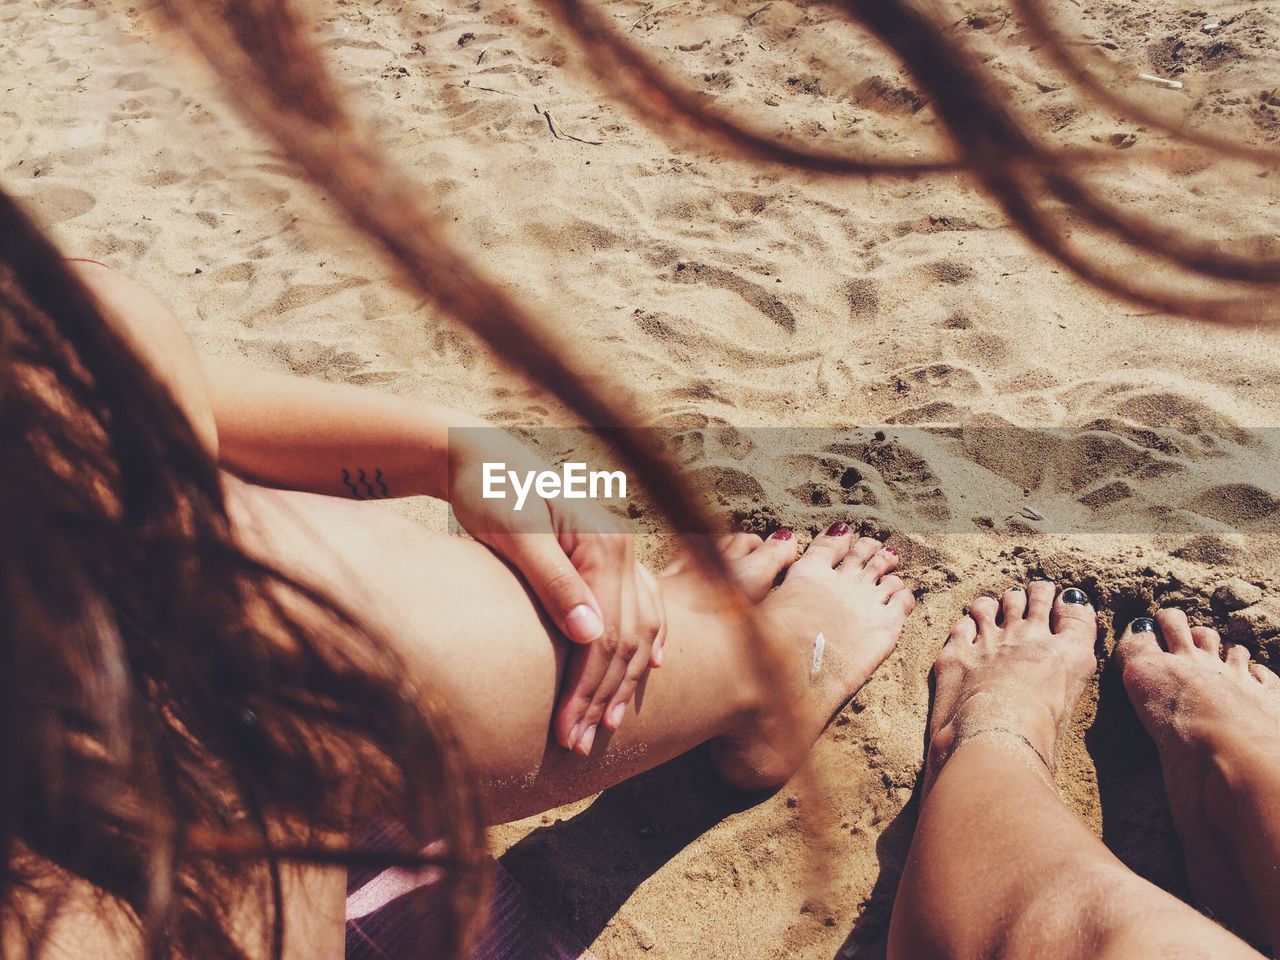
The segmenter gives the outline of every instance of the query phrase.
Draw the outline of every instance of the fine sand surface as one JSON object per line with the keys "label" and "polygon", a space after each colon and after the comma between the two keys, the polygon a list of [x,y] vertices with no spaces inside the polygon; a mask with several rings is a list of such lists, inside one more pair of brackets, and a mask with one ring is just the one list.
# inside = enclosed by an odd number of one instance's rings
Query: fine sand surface
{"label": "fine sand surface", "polygon": [[[973,596],[1037,575],[1083,586],[1102,610],[1099,656],[1112,649],[1115,628],[1161,602],[1177,602],[1280,665],[1280,595],[1276,568],[1280,502],[1271,472],[1280,404],[1280,339],[1268,330],[1219,330],[1108,300],[1038,254],[959,176],[873,183],[815,179],[743,164],[664,142],[586,78],[556,25],[528,4],[337,0],[316,6],[317,31],[363,113],[490,272],[540,312],[586,367],[632,391],[642,420],[705,443],[700,480],[736,522],[757,529],[787,522],[807,534],[842,516],[891,537],[922,600],[895,654],[816,747],[810,777],[754,805],[724,793],[696,755],[603,797],[493,832],[505,865],[601,958],[880,957],[893,893],[911,833],[932,660],[951,622]],[[259,138],[244,132],[186,58],[119,4],[0,0],[0,161],[4,188],[25,197],[71,255],[98,258],[145,281],[172,303],[202,350],[283,370],[450,403],[521,428],[566,422],[557,404],[505,373],[454,323],[396,291],[373,256],[338,230],[332,213]],[[905,78],[830,10],[789,2],[641,4],[627,0],[604,7],[630,37],[751,122],[807,141],[921,153],[937,145],[933,114]],[[954,20],[1008,90],[1008,102],[1060,142],[1113,149],[1117,166],[1098,181],[1107,195],[1167,224],[1274,255],[1278,225],[1274,174],[1197,157],[1141,164],[1163,142],[1154,133],[1084,107],[1068,84],[1036,58],[1026,33],[994,7],[955,8]],[[1081,0],[1073,32],[1117,66],[1118,87],[1202,128],[1280,144],[1280,18],[1264,4]],[[1154,760],[1111,671],[1105,669],[1068,741],[1059,777],[1067,800],[1135,870],[1181,893],[1180,866]],[[751,428],[804,426],[819,432],[774,456]],[[1139,82],[1139,70],[1183,79],[1177,93]],[[881,429],[840,443],[820,427]],[[445,522],[439,506],[410,505],[429,524]]]}

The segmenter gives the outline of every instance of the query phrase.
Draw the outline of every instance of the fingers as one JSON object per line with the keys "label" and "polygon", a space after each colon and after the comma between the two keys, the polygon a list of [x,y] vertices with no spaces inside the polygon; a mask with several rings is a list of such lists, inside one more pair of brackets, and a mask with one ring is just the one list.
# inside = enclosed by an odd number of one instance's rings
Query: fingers
{"label": "fingers", "polygon": [[[602,723],[606,729],[615,730],[625,714],[626,705],[638,679],[648,667],[652,639],[647,630],[642,631],[638,622],[639,606],[634,576],[628,576],[623,583],[620,625],[612,655],[581,720],[582,729],[595,731]],[[584,745],[580,743],[577,748],[584,756],[590,753],[591,742]]]}
{"label": "fingers", "polygon": [[[624,721],[638,685],[650,668],[661,664],[665,656],[666,623],[665,610],[657,581],[642,565],[632,559],[615,586],[598,587],[607,622],[618,624],[587,650],[572,652],[556,733],[563,745],[585,756],[590,754],[601,729],[613,731]],[[616,609],[616,620],[609,619]]]}
{"label": "fingers", "polygon": [[522,574],[548,614],[568,639],[576,643],[592,643],[604,636],[606,615],[580,570],[565,552],[554,533],[519,533],[508,536],[501,552]]}
{"label": "fingers", "polygon": [[629,606],[624,600],[624,588],[635,581],[630,537],[611,534],[588,537],[574,544],[571,560],[583,579],[590,582],[604,626],[599,636],[590,643],[588,652],[571,651],[555,726],[558,741],[566,748],[587,754],[596,735],[595,726],[607,702],[597,703],[597,696],[602,692],[611,697],[617,688],[617,680],[603,692],[601,686],[605,682],[616,652],[625,645],[633,654],[639,645],[633,634],[637,620],[634,602],[634,588],[629,595],[633,602]]}
{"label": "fingers", "polygon": [[665,657],[664,648],[667,632],[667,621],[664,597],[656,578],[643,564],[636,563],[637,574],[643,609],[650,623],[656,623],[649,662],[651,667],[656,668],[661,666]]}

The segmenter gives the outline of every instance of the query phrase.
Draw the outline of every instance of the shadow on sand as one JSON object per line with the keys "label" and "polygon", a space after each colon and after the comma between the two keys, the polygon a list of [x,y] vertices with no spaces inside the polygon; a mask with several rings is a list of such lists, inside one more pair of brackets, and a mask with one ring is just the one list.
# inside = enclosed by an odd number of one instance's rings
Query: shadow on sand
{"label": "shadow on sand", "polygon": [[768,794],[744,794],[725,786],[712,768],[704,750],[696,750],[602,793],[590,807],[572,818],[539,827],[509,849],[499,860],[531,897],[556,914],[583,943],[592,943],[635,890],[674,856],[719,822],[762,801]]}

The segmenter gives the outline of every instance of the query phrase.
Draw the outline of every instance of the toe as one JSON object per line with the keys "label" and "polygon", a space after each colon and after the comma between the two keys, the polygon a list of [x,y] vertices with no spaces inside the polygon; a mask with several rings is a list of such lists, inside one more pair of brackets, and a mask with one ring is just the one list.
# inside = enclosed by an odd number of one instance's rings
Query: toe
{"label": "toe", "polygon": [[1216,657],[1221,657],[1221,644],[1220,637],[1216,630],[1203,626],[1190,628],[1192,640],[1196,647]]}
{"label": "toe", "polygon": [[1155,619],[1159,627],[1159,632],[1166,649],[1172,653],[1187,653],[1196,650],[1192,637],[1190,625],[1184,611],[1177,608],[1164,608],[1157,612]]}
{"label": "toe", "polygon": [[916,605],[916,599],[912,591],[904,587],[891,594],[886,602],[886,606],[892,611],[899,615],[904,622]]}
{"label": "toe", "polygon": [[1057,591],[1055,585],[1049,581],[1037,580],[1029,584],[1027,592],[1027,604],[1024,616],[1028,620],[1034,620],[1047,623],[1052,609]]}
{"label": "toe", "polygon": [[797,555],[797,542],[789,536],[784,538],[773,536],[763,541],[747,555],[733,563],[734,575],[744,592],[753,603],[759,603],[772,589],[779,574],[795,562]]}
{"label": "toe", "polygon": [[718,542],[717,546],[725,557],[730,560],[738,559],[747,556],[757,549],[763,542],[762,538],[753,533],[739,532],[722,537]]}
{"label": "toe", "polygon": [[1142,654],[1157,653],[1161,651],[1157,631],[1157,625],[1152,618],[1140,617],[1130,622],[1117,643],[1116,654],[1122,664]]}
{"label": "toe", "polygon": [[1253,663],[1249,667],[1250,674],[1260,683],[1267,687],[1274,687],[1280,684],[1280,680],[1275,673],[1261,664]]}
{"label": "toe", "polygon": [[898,566],[899,560],[897,553],[892,548],[882,547],[866,562],[865,570],[871,575],[872,579],[877,580],[888,574]]}
{"label": "toe", "polygon": [[999,610],[999,604],[994,598],[987,596],[977,597],[969,606],[968,614],[976,622],[980,636],[988,634],[996,629],[996,620]]}
{"label": "toe", "polygon": [[974,642],[978,634],[977,624],[972,617],[967,614],[959,618],[953,626],[948,637],[950,643],[970,644]]}
{"label": "toe", "polygon": [[879,541],[869,537],[861,537],[852,543],[842,566],[846,568],[861,569],[880,551],[882,545]]}
{"label": "toe", "polygon": [[1005,591],[1000,601],[1004,624],[1014,620],[1021,619],[1025,613],[1027,602],[1027,593],[1021,586],[1015,586]]}
{"label": "toe", "polygon": [[877,588],[880,593],[886,600],[893,594],[905,588],[906,584],[900,577],[893,574],[880,578],[877,584]]}
{"label": "toe", "polygon": [[1227,645],[1225,659],[1226,664],[1242,676],[1247,675],[1249,671],[1250,661],[1250,655],[1248,649],[1238,644]]}
{"label": "toe", "polygon": [[798,563],[806,565],[824,564],[828,567],[833,568],[841,563],[847,555],[853,541],[848,524],[842,521],[838,521],[830,526],[825,532],[814,539]]}
{"label": "toe", "polygon": [[1092,603],[1084,592],[1074,587],[1068,587],[1061,592],[1054,601],[1051,617],[1051,628],[1055,633],[1079,636],[1092,642],[1096,635],[1096,615]]}

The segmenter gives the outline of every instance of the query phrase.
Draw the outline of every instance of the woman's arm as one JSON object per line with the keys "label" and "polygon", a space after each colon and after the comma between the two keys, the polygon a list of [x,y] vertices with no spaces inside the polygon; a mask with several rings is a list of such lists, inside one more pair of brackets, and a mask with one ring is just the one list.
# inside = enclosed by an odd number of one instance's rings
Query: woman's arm
{"label": "woman's arm", "polygon": [[484,420],[466,414],[357,387],[327,384],[258,369],[235,362],[201,361],[171,309],[139,283],[96,263],[73,263],[74,268],[184,409],[207,448],[226,468],[260,484],[356,499],[427,494],[449,499],[460,525],[518,569],[564,636],[580,644],[571,661],[555,717],[554,734],[563,747],[589,754],[597,725],[616,729],[648,668],[660,665],[666,624],[660,590],[635,559],[633,540],[598,503],[531,498],[517,515],[506,501],[482,498],[479,477],[483,461],[501,461],[535,471],[547,466],[513,437],[496,428],[463,430],[450,449],[450,428],[488,427]]}
{"label": "woman's arm", "polygon": [[261,484],[363,500],[420,495],[448,497],[448,435],[449,428],[486,426],[485,421],[458,411],[353,386],[327,383],[275,373],[232,361],[205,361],[204,365],[218,431],[221,461],[229,470]]}

